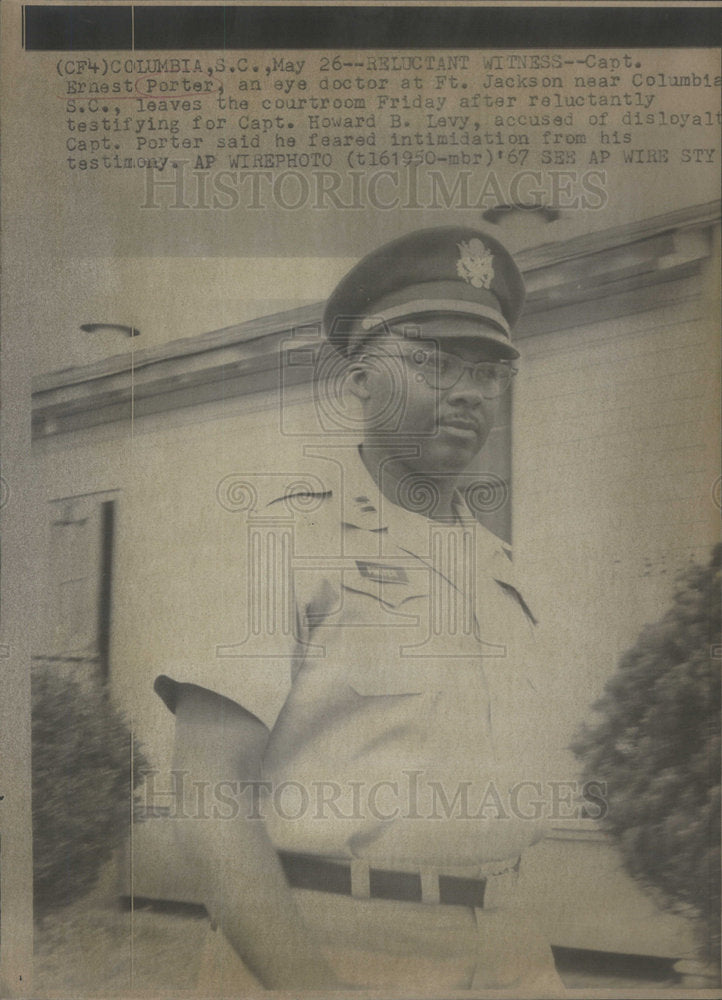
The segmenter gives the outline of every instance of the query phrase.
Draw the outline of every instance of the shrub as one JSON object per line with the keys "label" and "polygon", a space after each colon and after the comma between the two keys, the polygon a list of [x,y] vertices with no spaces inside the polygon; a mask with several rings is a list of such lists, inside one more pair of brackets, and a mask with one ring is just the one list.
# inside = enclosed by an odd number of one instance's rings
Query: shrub
{"label": "shrub", "polygon": [[80,683],[52,662],[36,664],[32,680],[32,786],[34,878],[34,912],[37,920],[83,896],[96,883],[101,867],[129,834],[133,791],[139,780],[138,770],[145,765],[138,743],[133,739],[122,715],[113,707],[100,683]]}
{"label": "shrub", "polygon": [[659,622],[645,627],[634,646],[626,652],[595,707],[601,717],[593,726],[584,725],[571,748],[583,761],[585,778],[607,781],[608,809],[606,825],[620,846],[626,869],[655,894],[661,905],[683,910],[699,919],[708,956],[716,961],[719,952],[720,868],[720,570],[722,546],[716,546],[708,566],[694,566],[679,577],[672,607]]}

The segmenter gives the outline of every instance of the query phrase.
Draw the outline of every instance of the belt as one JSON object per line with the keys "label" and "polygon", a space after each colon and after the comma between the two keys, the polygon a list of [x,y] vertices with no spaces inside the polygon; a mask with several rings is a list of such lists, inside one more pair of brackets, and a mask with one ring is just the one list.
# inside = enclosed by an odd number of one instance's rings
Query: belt
{"label": "belt", "polygon": [[289,885],[294,888],[299,888],[364,898],[382,899],[415,902],[426,902],[468,906],[478,908],[483,907],[487,879],[474,879],[445,875],[433,875],[430,879],[418,872],[403,872],[370,868],[366,865],[340,861],[329,861],[316,856],[279,851],[278,855]]}

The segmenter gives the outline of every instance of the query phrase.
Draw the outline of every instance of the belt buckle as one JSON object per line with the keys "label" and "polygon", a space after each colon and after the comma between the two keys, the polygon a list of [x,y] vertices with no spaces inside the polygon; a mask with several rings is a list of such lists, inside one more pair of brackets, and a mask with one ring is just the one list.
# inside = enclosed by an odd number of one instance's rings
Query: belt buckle
{"label": "belt buckle", "polygon": [[440,889],[439,876],[437,870],[425,869],[420,870],[421,892],[421,900],[423,904],[432,905],[439,905],[441,901],[440,898]]}
{"label": "belt buckle", "polygon": [[351,896],[356,899],[371,899],[370,882],[370,866],[362,860],[357,859],[353,859],[350,864],[351,888]]}

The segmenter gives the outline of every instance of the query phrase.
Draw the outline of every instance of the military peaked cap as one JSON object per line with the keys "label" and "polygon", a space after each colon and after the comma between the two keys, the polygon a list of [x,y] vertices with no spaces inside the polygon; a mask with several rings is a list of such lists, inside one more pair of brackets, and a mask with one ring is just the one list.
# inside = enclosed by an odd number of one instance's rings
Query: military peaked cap
{"label": "military peaked cap", "polygon": [[351,353],[369,336],[381,329],[431,315],[454,314],[479,319],[479,339],[495,344],[506,358],[517,358],[520,354],[511,343],[511,334],[523,306],[525,291],[522,276],[512,256],[499,240],[485,232],[473,228],[453,226],[427,229],[410,233],[383,246],[364,257],[341,281],[329,299],[324,314],[324,327],[329,341],[343,354]]}

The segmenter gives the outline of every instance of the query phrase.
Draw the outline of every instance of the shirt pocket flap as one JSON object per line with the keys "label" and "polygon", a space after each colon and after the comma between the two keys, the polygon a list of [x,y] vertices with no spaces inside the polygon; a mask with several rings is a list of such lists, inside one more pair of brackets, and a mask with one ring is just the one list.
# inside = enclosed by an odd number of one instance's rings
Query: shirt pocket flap
{"label": "shirt pocket flap", "polygon": [[426,567],[403,565],[398,562],[357,560],[355,567],[344,570],[342,574],[342,586],[348,590],[369,595],[385,605],[396,607],[413,598],[428,598],[430,590],[429,571]]}

